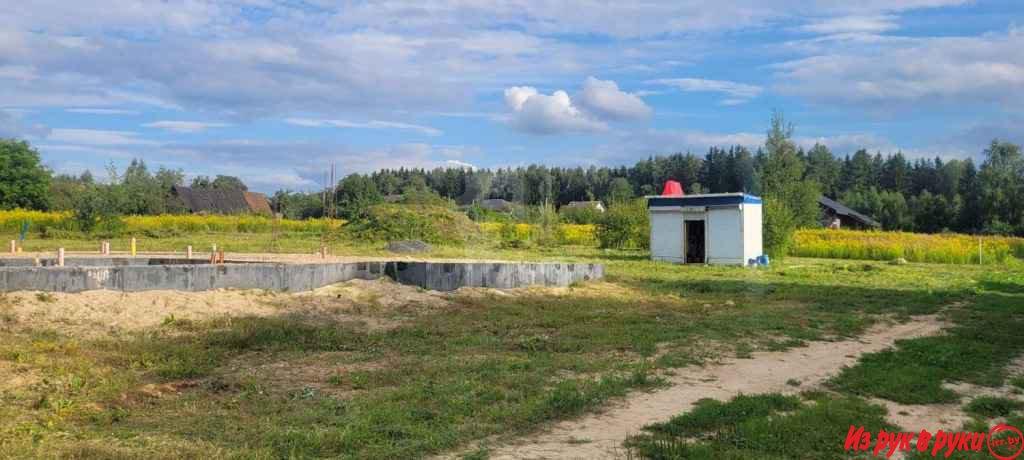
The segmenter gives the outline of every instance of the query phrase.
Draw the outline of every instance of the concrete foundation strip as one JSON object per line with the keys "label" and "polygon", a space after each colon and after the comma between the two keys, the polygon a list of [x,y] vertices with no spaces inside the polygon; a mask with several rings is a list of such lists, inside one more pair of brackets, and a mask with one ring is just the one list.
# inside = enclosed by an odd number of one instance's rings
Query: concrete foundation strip
{"label": "concrete foundation strip", "polygon": [[387,276],[402,284],[418,286],[429,290],[448,291],[464,287],[514,288],[534,285],[551,286],[566,286],[574,283],[604,278],[604,265],[580,263],[444,262],[385,262],[381,261],[295,264],[285,263],[231,263],[211,265],[208,261],[146,258],[65,258],[65,267],[56,267],[55,261],[46,259],[0,259],[0,292],[21,291],[77,292],[103,289],[130,292],[154,290],[200,291],[223,288],[246,289],[264,289],[295,292],[308,291],[327,285],[355,279],[374,279]]}

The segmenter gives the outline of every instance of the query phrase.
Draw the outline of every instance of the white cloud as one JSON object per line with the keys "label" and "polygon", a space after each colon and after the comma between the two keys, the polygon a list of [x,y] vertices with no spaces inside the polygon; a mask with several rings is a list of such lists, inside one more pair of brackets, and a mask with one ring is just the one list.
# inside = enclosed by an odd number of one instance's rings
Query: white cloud
{"label": "white cloud", "polygon": [[90,108],[87,107],[83,108],[66,108],[64,112],[83,114],[106,115],[136,115],[140,113],[139,111],[135,110],[106,108]]}
{"label": "white cloud", "polygon": [[534,134],[549,134],[579,132],[594,132],[606,130],[607,125],[590,117],[573,104],[569,96],[565,91],[559,90],[554,92],[550,95],[540,94],[534,87],[511,87],[504,91],[505,102],[513,113],[510,122],[515,129]]}
{"label": "white cloud", "polygon": [[1010,104],[1024,100],[1024,52],[1024,32],[1013,29],[1004,34],[990,34],[977,37],[937,37],[888,39],[880,38],[872,45],[857,44],[841,48],[834,48],[827,53],[790,61],[775,66],[779,90],[789,94],[799,95],[823,104],[853,104],[874,108],[919,108],[920,104],[953,103],[962,104],[999,102]]}
{"label": "white cloud", "polygon": [[964,4],[971,0],[863,0],[855,2],[844,0],[722,0],[711,3],[697,0],[670,0],[635,2],[604,2],[574,1],[542,2],[523,0],[496,2],[467,2],[455,0],[364,2],[346,5],[335,19],[347,27],[366,26],[381,29],[435,32],[448,30],[454,27],[477,28],[499,25],[515,24],[519,29],[538,35],[567,34],[591,34],[618,37],[633,37],[731,30],[761,25],[795,16],[795,12],[812,16],[885,14],[915,9]]}
{"label": "white cloud", "polygon": [[654,111],[637,95],[621,91],[615,81],[603,80],[588,76],[578,97],[580,106],[586,110],[602,118],[617,120],[641,119],[649,117]]}
{"label": "white cloud", "polygon": [[68,144],[83,145],[88,145],[92,146],[99,145],[109,146],[114,145],[156,145],[157,142],[138,137],[138,133],[130,131],[86,129],[60,128],[51,129],[50,135],[46,139],[51,142],[60,142]]}
{"label": "white cloud", "polygon": [[811,33],[828,35],[852,33],[879,33],[894,30],[899,28],[896,15],[873,15],[871,16],[843,16],[819,19],[800,26],[798,30]]}
{"label": "white cloud", "polygon": [[208,129],[215,128],[226,127],[231,125],[225,123],[203,122],[191,121],[169,120],[167,121],[159,121],[143,124],[144,127],[161,129],[178,133],[195,133],[202,132]]}
{"label": "white cloud", "polygon": [[726,105],[734,105],[743,103],[758,96],[762,93],[763,88],[759,86],[736,82],[720,80],[703,79],[695,78],[667,78],[663,79],[647,80],[647,84],[670,86],[684,92],[712,92],[725,94],[729,97],[722,102]]}
{"label": "white cloud", "polygon": [[384,129],[407,130],[412,131],[429,136],[439,136],[443,134],[443,131],[432,127],[406,123],[373,120],[368,122],[355,122],[343,120],[330,119],[288,118],[283,121],[289,124],[306,127],[333,127],[353,129]]}
{"label": "white cloud", "polygon": [[22,113],[15,110],[0,110],[0,138],[44,137],[50,133],[50,128],[43,124],[39,123],[26,123],[22,118]]}
{"label": "white cloud", "polygon": [[445,165],[451,168],[458,169],[464,169],[472,171],[476,170],[477,168],[476,166],[470,163],[465,162],[457,160],[446,160]]}

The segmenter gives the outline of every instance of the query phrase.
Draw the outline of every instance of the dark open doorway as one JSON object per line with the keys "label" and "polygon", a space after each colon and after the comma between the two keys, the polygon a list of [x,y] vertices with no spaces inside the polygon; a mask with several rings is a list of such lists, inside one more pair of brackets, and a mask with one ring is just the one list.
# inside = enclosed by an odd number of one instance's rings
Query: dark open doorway
{"label": "dark open doorway", "polygon": [[685,220],[685,233],[686,237],[685,246],[685,263],[705,263],[706,259],[705,248],[705,221],[701,220]]}

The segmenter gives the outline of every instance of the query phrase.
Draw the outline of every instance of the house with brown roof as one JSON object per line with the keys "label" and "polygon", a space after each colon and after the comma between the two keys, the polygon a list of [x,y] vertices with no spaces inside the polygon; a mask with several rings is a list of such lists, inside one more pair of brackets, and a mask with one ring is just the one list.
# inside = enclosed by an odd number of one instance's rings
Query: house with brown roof
{"label": "house with brown roof", "polygon": [[183,207],[191,213],[198,214],[272,214],[272,210],[268,199],[264,194],[233,189],[232,190],[210,189],[205,188],[201,189],[182,186],[174,186],[171,193],[179,200]]}

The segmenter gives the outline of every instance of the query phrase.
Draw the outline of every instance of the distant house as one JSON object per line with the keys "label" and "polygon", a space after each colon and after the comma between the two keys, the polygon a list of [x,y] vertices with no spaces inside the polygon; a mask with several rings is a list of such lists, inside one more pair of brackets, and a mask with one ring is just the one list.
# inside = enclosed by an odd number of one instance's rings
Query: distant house
{"label": "distant house", "polygon": [[479,202],[479,206],[484,209],[492,211],[505,212],[511,212],[514,208],[513,203],[503,199],[484,199]]}
{"label": "distant house", "polygon": [[593,209],[599,212],[603,213],[606,209],[601,201],[572,201],[562,207],[570,209]]}
{"label": "distant house", "polygon": [[870,217],[860,213],[840,203],[821,195],[818,201],[822,211],[822,222],[824,227],[831,228],[870,229],[876,229],[881,227],[881,224]]}
{"label": "distant house", "polygon": [[171,193],[179,200],[183,207],[191,213],[200,214],[273,214],[268,199],[264,194],[238,190],[198,189],[182,186],[174,186]]}

